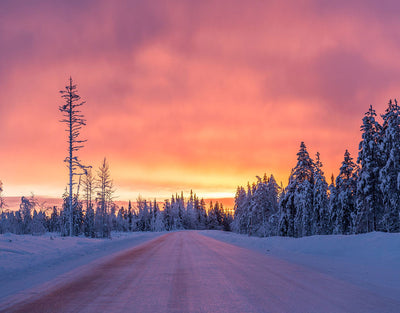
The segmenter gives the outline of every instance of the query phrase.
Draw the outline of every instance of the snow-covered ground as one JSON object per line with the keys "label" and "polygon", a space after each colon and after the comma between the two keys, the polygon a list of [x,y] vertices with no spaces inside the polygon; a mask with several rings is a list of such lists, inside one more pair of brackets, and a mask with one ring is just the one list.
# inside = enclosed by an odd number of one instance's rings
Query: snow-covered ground
{"label": "snow-covered ground", "polygon": [[[257,251],[267,255],[300,265],[366,289],[376,294],[398,300],[400,299],[400,234],[373,233],[345,236],[341,235],[319,236],[300,238],[275,237],[267,238],[260,238],[219,231],[199,231],[199,233],[225,242]],[[137,245],[161,235],[162,233],[114,233],[112,239],[92,239],[81,237],[61,237],[56,234],[48,234],[40,236],[5,234],[0,236],[0,302],[6,298],[59,277],[68,277],[70,272],[85,265]]]}
{"label": "snow-covered ground", "polygon": [[298,238],[278,237],[260,238],[219,231],[200,231],[201,234],[232,244],[250,249],[316,270],[320,272],[359,286],[368,290],[396,300],[400,300],[400,233],[382,233],[378,232],[356,235],[339,235],[317,236]]}
{"label": "snow-covered ground", "polygon": [[0,301],[6,297],[51,280],[74,269],[98,259],[140,244],[164,233],[142,233],[112,233],[112,239],[94,239],[82,237],[62,237],[58,234],[50,233],[41,236],[6,234],[0,235]]}

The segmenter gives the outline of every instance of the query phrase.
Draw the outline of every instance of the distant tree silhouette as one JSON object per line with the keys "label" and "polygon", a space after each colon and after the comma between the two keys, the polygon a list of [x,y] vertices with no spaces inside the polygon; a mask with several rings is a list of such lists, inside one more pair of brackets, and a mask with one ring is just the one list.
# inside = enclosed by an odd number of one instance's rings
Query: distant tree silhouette
{"label": "distant tree silhouette", "polygon": [[0,212],[1,214],[2,210],[5,206],[5,202],[2,196],[3,190],[3,184],[1,180],[0,181]]}
{"label": "distant tree silhouette", "polygon": [[103,237],[109,237],[111,229],[110,222],[108,216],[109,210],[113,204],[112,200],[114,191],[113,186],[113,181],[112,181],[108,163],[105,157],[102,163],[97,172],[97,206],[96,215],[97,221],[96,225],[98,236]]}

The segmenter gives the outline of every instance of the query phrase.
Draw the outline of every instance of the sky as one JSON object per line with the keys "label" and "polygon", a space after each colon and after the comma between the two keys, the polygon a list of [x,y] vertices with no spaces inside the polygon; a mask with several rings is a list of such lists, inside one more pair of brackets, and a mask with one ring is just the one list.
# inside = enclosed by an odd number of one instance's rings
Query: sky
{"label": "sky", "polygon": [[384,112],[390,98],[398,97],[400,78],[400,3],[396,1],[208,1],[87,1],[16,1],[2,0],[0,5],[0,178],[4,185],[4,195],[18,197],[31,194],[50,197],[61,197],[68,180],[68,171],[63,161],[67,154],[67,138],[58,108],[63,103],[59,93],[72,77],[85,104],[82,109],[88,124],[81,130],[81,139],[88,139],[79,156],[83,163],[98,168],[104,157],[108,160],[119,200],[135,199],[139,194],[146,198],[163,199],[176,192],[194,190],[200,197],[211,198],[233,197],[237,187],[256,180],[256,175],[272,174],[286,186],[290,172],[295,165],[300,142],[304,141],[311,156],[319,151],[329,183],[332,172],[336,176],[346,148],[356,160],[362,117],[372,103],[378,114]]}

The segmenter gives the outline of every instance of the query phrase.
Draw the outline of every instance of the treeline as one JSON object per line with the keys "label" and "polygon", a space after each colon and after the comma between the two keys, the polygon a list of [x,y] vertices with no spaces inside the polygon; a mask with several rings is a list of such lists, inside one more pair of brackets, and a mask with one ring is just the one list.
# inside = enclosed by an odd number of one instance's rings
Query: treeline
{"label": "treeline", "polygon": [[277,185],[273,176],[263,178],[245,188],[238,187],[235,198],[235,210],[232,228],[235,232],[261,236],[271,236],[275,235],[299,237],[317,234],[351,234],[375,231],[400,232],[400,108],[396,100],[390,100],[380,123],[376,120],[375,110],[371,106],[363,118],[361,128],[362,136],[356,163],[346,149],[339,173],[335,180],[333,174],[329,187],[325,178],[319,153],[316,154],[315,160],[311,159],[303,141],[297,154],[297,165],[292,169],[287,188],[283,188]]}
{"label": "treeline", "polygon": [[63,103],[59,107],[68,136],[68,154],[64,161],[69,171],[69,182],[63,196],[63,203],[62,208],[53,207],[49,210],[42,210],[34,197],[21,197],[20,210],[14,211],[5,210],[6,206],[1,196],[3,189],[2,183],[0,180],[0,233],[10,232],[20,234],[41,234],[47,231],[52,232],[59,232],[64,236],[73,236],[84,235],[90,237],[110,237],[111,231],[165,231],[187,229],[222,229],[229,230],[233,217],[224,210],[222,204],[211,202],[208,208],[204,201],[191,192],[189,199],[176,195],[169,200],[165,200],[161,209],[157,200],[149,201],[139,198],[134,208],[129,201],[129,208],[119,207],[113,201],[115,192],[107,160],[105,158],[96,173],[92,173],[92,166],[84,165],[78,158],[78,151],[84,147],[85,140],[80,139],[80,129],[86,125],[86,120],[80,109],[85,103],[78,94],[76,85],[70,77],[67,85],[60,92]]}
{"label": "treeline", "polygon": [[[234,217],[224,209],[222,204],[210,202],[208,207],[203,199],[199,199],[192,191],[190,197],[186,200],[182,194],[174,196],[160,204],[156,200],[150,201],[139,198],[134,207],[129,201],[128,208],[118,207],[114,202],[108,202],[104,210],[100,201],[86,202],[75,195],[74,200],[73,229],[75,236],[84,235],[88,237],[111,237],[111,231],[129,232],[142,231],[167,231],[189,229],[219,229],[230,230],[230,225]],[[58,232],[65,236],[69,235],[69,217],[68,202],[68,197],[65,197],[63,209],[55,208],[41,209],[39,204],[33,196],[21,198],[20,209],[16,211],[2,210],[0,217],[0,233],[31,234],[38,235],[48,232]],[[97,210],[92,210],[94,205]]]}

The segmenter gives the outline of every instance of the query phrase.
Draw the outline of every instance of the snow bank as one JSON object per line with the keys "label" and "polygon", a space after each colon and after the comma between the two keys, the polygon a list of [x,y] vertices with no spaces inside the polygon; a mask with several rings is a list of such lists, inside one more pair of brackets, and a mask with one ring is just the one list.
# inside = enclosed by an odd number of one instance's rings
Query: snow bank
{"label": "snow bank", "polygon": [[304,266],[354,284],[379,294],[400,300],[400,233],[382,233],[378,232],[356,235],[339,235],[315,236],[299,238],[277,237],[260,238],[219,231],[201,231],[200,233],[209,237],[239,246],[254,250]]}
{"label": "snow bank", "polygon": [[52,233],[48,233],[42,236],[4,234],[0,235],[0,301],[6,297],[21,291],[43,283],[83,265],[87,264],[95,260],[137,245],[161,235],[162,233],[144,233],[136,232],[134,233],[112,233],[112,239],[94,239],[82,237],[62,237],[58,234]]}

